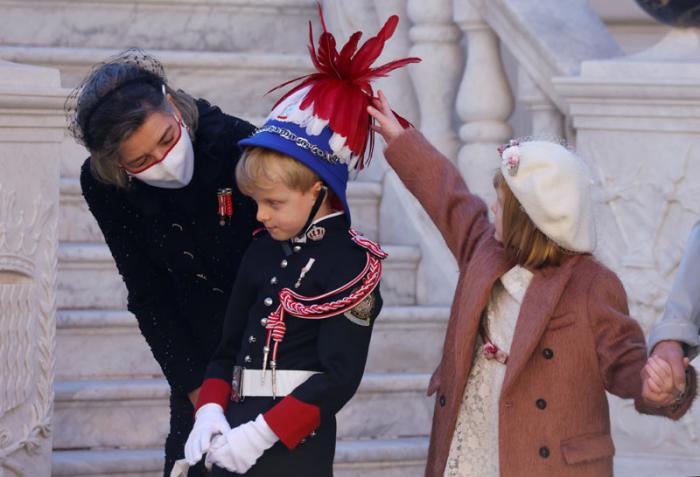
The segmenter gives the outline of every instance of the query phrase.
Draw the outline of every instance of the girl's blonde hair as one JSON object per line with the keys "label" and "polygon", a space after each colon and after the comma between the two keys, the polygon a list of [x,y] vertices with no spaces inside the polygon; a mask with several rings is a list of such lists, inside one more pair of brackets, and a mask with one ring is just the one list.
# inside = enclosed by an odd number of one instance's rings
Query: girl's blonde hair
{"label": "girl's blonde hair", "polygon": [[319,176],[309,168],[300,162],[286,155],[273,150],[262,147],[248,147],[238,162],[235,171],[237,184],[242,193],[250,196],[256,189],[260,188],[260,179],[273,183],[281,183],[291,189],[306,192],[317,182],[321,180]]}
{"label": "girl's blonde hair", "polygon": [[503,192],[504,199],[502,213],[502,243],[507,250],[513,254],[518,264],[527,268],[536,269],[548,266],[558,266],[566,252],[553,241],[537,228],[511,190],[499,169],[492,180],[495,188]]}

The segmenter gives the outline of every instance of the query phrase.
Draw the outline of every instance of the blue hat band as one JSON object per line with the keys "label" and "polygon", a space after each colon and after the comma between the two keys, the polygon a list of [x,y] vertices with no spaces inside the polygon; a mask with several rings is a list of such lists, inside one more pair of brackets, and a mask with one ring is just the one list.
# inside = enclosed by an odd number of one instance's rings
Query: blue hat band
{"label": "blue hat band", "polygon": [[332,164],[341,164],[342,162],[338,156],[327,152],[322,148],[311,142],[305,137],[299,136],[289,129],[287,128],[283,128],[270,124],[268,124],[256,130],[255,134],[269,132],[277,135],[287,140],[294,142],[296,146],[306,150],[318,157]]}

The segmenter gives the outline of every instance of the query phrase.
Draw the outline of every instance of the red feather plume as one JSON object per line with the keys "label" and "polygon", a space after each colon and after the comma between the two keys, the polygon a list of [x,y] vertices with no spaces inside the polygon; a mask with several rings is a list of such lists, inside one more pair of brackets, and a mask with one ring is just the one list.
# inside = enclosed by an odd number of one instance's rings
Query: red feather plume
{"label": "red feather plume", "polygon": [[[300,107],[303,111],[313,104],[313,114],[323,120],[328,120],[330,128],[336,133],[346,138],[346,145],[357,159],[356,168],[361,169],[367,164],[366,157],[371,157],[373,146],[373,133],[370,128],[371,118],[367,112],[367,108],[371,103],[374,93],[371,83],[373,79],[385,77],[392,71],[409,64],[421,62],[421,58],[411,57],[393,61],[372,69],[372,65],[382,53],[386,41],[393,36],[399,21],[396,15],[390,17],[375,37],[370,38],[358,49],[362,32],[355,32],[338,52],[335,38],[326,28],[320,3],[318,7],[323,31],[320,36],[318,50],[315,45],[312,25],[309,21],[309,52],[316,72],[286,82],[272,89],[268,93],[284,87],[293,83],[300,82],[288,92],[276,103],[275,107],[291,95],[304,88],[310,87]],[[409,127],[410,123],[397,114],[398,119],[404,127]]]}

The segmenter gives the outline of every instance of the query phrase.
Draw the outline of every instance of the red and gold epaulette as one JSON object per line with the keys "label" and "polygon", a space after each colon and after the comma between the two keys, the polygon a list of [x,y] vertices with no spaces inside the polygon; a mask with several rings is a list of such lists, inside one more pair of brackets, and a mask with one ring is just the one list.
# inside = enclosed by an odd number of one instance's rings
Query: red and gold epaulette
{"label": "red and gold epaulette", "polygon": [[370,252],[374,256],[382,260],[388,257],[388,253],[381,249],[379,244],[365,237],[358,232],[354,229],[350,227],[349,231],[352,241],[356,244]]}

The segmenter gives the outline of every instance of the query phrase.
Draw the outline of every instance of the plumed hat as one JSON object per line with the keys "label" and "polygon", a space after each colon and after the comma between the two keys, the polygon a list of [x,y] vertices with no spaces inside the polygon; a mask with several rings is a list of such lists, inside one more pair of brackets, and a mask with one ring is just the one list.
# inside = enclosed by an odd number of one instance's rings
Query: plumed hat
{"label": "plumed hat", "polygon": [[[349,222],[351,217],[345,192],[350,168],[360,170],[367,165],[373,149],[373,133],[370,128],[372,120],[367,111],[374,95],[371,81],[377,78],[386,77],[388,73],[407,64],[420,62],[420,58],[407,58],[390,62],[378,67],[371,67],[382,52],[386,41],[394,34],[399,20],[397,16],[391,16],[376,36],[371,38],[358,48],[362,32],[355,32],[338,52],[334,36],[327,31],[320,4],[319,11],[323,31],[320,36],[318,50],[315,45],[312,26],[309,21],[309,50],[316,72],[290,81],[276,87],[271,92],[294,83],[298,83],[278,101],[264,124],[254,135],[239,142],[241,146],[257,146],[271,149],[289,156],[301,162],[318,174],[333,191],[344,207]],[[400,119],[407,126],[407,121]]]}

